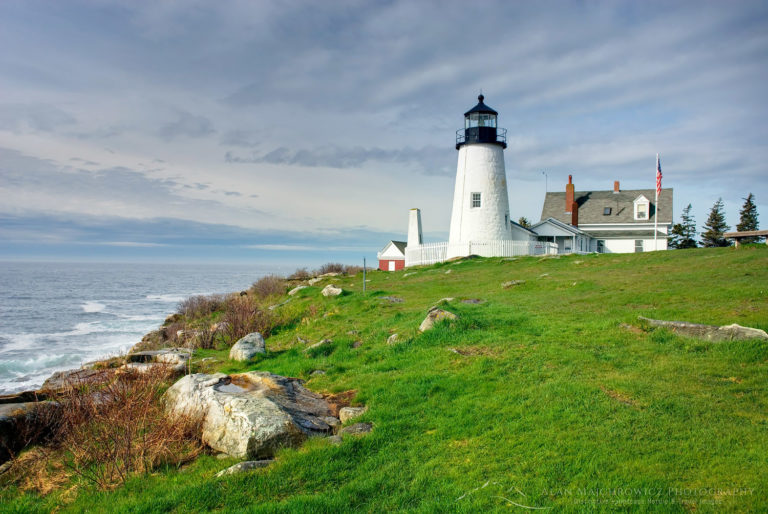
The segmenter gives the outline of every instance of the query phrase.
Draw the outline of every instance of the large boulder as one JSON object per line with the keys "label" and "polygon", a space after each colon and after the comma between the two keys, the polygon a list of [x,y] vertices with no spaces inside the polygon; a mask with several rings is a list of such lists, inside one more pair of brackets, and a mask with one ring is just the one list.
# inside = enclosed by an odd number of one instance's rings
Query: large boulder
{"label": "large boulder", "polygon": [[445,320],[454,320],[458,319],[458,316],[452,313],[436,307],[433,307],[428,313],[428,314],[419,327],[419,332],[424,332],[433,328],[436,323]]}
{"label": "large boulder", "polygon": [[715,342],[723,341],[757,339],[768,340],[768,333],[762,330],[749,327],[744,327],[737,324],[718,326],[676,321],[657,320],[639,316],[639,319],[646,322],[652,326],[668,328],[673,332],[682,336],[698,338]]}
{"label": "large boulder", "polygon": [[202,438],[204,443],[216,450],[238,458],[256,459],[271,458],[280,447],[295,447],[311,436],[330,435],[339,423],[339,419],[333,416],[328,403],[322,396],[303,387],[302,380],[256,371],[237,375],[213,374],[196,374],[185,376],[170,387],[165,396],[166,408],[171,414],[191,416],[202,421],[203,431]]}
{"label": "large boulder", "polygon": [[337,296],[341,295],[343,292],[343,290],[331,284],[329,284],[321,291],[322,295],[326,297]]}
{"label": "large boulder", "polygon": [[238,340],[232,347],[229,354],[229,359],[237,361],[247,361],[258,354],[266,354],[265,342],[261,334],[257,332],[253,332]]}

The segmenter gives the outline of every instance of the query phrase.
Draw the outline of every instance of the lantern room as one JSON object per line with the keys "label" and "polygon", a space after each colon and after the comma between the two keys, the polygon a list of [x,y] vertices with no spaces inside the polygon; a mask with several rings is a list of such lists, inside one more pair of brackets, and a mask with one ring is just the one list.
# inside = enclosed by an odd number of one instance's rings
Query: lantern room
{"label": "lantern room", "polygon": [[506,129],[499,129],[497,126],[497,118],[498,114],[495,110],[484,104],[484,97],[481,93],[478,97],[479,103],[464,114],[465,121],[463,129],[459,129],[456,134],[456,147],[457,151],[463,144],[484,143],[496,144],[506,148]]}

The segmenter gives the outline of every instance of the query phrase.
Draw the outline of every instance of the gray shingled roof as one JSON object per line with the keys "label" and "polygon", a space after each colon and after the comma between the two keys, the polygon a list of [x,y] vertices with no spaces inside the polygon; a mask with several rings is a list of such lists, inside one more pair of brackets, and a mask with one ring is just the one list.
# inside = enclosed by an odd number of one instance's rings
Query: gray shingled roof
{"label": "gray shingled roof", "polygon": [[402,253],[404,254],[405,253],[405,249],[407,245],[407,242],[401,241],[393,241],[395,240],[391,241],[396,248]]}
{"label": "gray shingled roof", "polygon": [[[579,225],[607,223],[653,223],[655,215],[654,203],[655,197],[655,189],[646,189],[642,190],[623,190],[618,193],[611,191],[576,191],[574,197],[579,206],[578,219]],[[567,224],[571,223],[571,214],[565,214],[565,192],[547,192],[541,216],[541,221],[551,217]],[[662,189],[659,198],[659,223],[672,223],[673,188]],[[644,195],[651,203],[649,220],[634,220],[634,202],[639,195]],[[605,207],[611,207],[611,215],[603,215]]]}

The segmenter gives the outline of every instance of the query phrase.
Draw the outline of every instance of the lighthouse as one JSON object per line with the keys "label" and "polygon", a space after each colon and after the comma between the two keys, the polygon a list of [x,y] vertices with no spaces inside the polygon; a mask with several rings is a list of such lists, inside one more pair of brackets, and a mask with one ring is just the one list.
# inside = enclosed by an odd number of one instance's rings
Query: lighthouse
{"label": "lighthouse", "polygon": [[503,151],[506,147],[506,130],[497,127],[498,113],[484,103],[484,97],[481,93],[478,97],[479,103],[464,114],[464,127],[456,132],[456,148],[458,152],[458,159],[447,253],[446,258],[468,255],[472,252],[472,244],[479,245],[514,239],[510,217],[504,157]]}

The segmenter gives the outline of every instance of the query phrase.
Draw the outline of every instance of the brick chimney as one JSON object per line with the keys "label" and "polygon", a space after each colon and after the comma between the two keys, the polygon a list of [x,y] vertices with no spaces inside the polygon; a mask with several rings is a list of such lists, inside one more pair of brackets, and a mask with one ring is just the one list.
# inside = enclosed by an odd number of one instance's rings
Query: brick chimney
{"label": "brick chimney", "polygon": [[569,175],[569,181],[566,186],[565,205],[565,213],[572,213],[572,206],[574,202],[574,185],[572,182],[572,175]]}
{"label": "brick chimney", "polygon": [[620,192],[619,181],[614,181],[614,187],[613,191],[615,194]]}
{"label": "brick chimney", "polygon": [[571,207],[571,225],[575,227],[578,227],[578,206],[577,202],[573,201]]}

